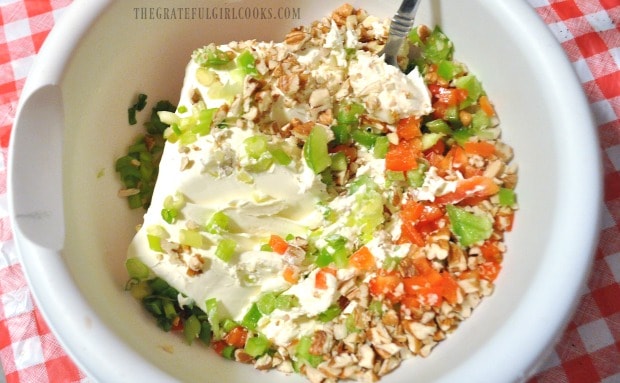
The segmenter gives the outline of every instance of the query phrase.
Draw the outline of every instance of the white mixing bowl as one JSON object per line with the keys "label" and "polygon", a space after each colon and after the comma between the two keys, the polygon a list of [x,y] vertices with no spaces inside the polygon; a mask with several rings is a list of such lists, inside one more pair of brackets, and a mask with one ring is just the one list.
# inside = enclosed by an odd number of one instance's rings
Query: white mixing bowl
{"label": "white mixing bowl", "polygon": [[[320,18],[339,5],[331,1],[272,0],[214,1],[185,0],[173,3],[175,7],[192,8],[270,9],[274,14],[282,7],[302,19],[225,18],[209,19],[163,19],[163,9],[174,7],[166,0],[77,0],[68,10],[43,47],[24,89],[11,146],[9,189],[15,237],[24,270],[41,311],[66,350],[86,373],[101,382],[303,382],[303,377],[259,372],[248,366],[227,361],[201,346],[188,346],[173,335],[162,332],[123,288],[127,277],[124,268],[125,251],[142,213],[128,210],[125,200],[117,197],[119,181],[112,165],[138,133],[137,128],[128,126],[126,110],[139,91],[148,94],[150,101],[165,99],[177,102],[186,64],[193,49],[211,42],[220,43],[241,39],[280,40],[290,28]],[[509,249],[493,296],[485,300],[469,319],[426,359],[414,358],[385,378],[383,382],[508,382],[524,380],[554,340],[570,316],[588,272],[596,239],[601,193],[601,174],[595,131],[582,89],[561,49],[534,11],[523,0],[435,0],[422,3],[417,21],[441,27],[456,45],[456,55],[481,79],[500,116],[505,140],[514,147],[520,178],[517,190],[520,205],[514,229],[506,239]],[[397,0],[351,2],[379,16],[390,17],[398,7]]]}

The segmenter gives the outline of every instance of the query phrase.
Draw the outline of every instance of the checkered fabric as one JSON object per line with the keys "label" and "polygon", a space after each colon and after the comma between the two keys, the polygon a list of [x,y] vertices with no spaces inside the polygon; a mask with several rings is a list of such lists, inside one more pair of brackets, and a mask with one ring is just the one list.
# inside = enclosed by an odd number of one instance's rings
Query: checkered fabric
{"label": "checkered fabric", "polygon": [[[620,0],[527,0],[548,26],[564,49],[579,76],[596,118],[604,166],[604,217],[592,273],[577,310],[562,336],[537,374],[527,383],[620,383],[620,27]],[[6,201],[6,176],[7,148],[19,95],[34,58],[50,30],[72,0],[0,0],[0,357],[8,383],[30,382],[85,382],[90,380],[75,365],[65,353],[41,317],[34,303],[15,254]]]}

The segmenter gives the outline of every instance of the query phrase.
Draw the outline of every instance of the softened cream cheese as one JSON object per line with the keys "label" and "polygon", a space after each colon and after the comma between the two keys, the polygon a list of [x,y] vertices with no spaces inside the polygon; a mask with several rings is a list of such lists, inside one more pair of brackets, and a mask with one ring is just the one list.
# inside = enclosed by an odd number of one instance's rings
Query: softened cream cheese
{"label": "softened cream cheese", "polygon": [[[355,247],[367,242],[382,263],[385,253],[405,255],[408,249],[390,242],[391,232],[371,240],[377,213],[373,209],[374,203],[383,209],[384,163],[369,156],[360,156],[358,176],[365,175],[374,180],[378,190],[371,190],[364,186],[350,195],[333,198],[327,195],[325,186],[304,160],[300,148],[288,142],[286,138],[270,137],[270,141],[287,146],[292,159],[289,165],[275,164],[265,171],[256,172],[247,171],[247,165],[256,160],[248,157],[243,145],[248,138],[261,134],[253,116],[259,112],[279,127],[293,120],[315,121],[318,114],[343,101],[362,103],[372,118],[387,124],[392,129],[400,118],[425,115],[431,111],[430,95],[417,69],[407,75],[368,52],[356,49],[358,40],[353,30],[340,31],[334,23],[322,46],[291,52],[282,44],[249,42],[245,44],[259,60],[275,51],[284,58],[293,55],[308,77],[306,82],[317,87],[305,102],[298,102],[299,93],[288,93],[282,84],[273,84],[265,104],[252,106],[247,98],[256,85],[229,70],[212,68],[206,73],[194,59],[188,64],[179,104],[187,110],[176,112],[180,118],[190,116],[197,98],[208,108],[220,108],[218,112],[236,113],[245,123],[231,123],[222,129],[216,127],[190,144],[166,143],[150,208],[145,215],[143,224],[129,247],[128,256],[138,258],[154,272],[183,294],[178,300],[184,304],[192,301],[205,311],[206,299],[217,298],[225,315],[239,321],[263,292],[277,292],[297,296],[300,305],[286,311],[276,310],[259,321],[259,330],[277,344],[282,345],[301,335],[311,333],[322,325],[315,318],[338,300],[337,277],[327,275],[327,290],[316,291],[314,284],[315,270],[297,284],[290,284],[281,276],[288,259],[274,252],[260,250],[272,234],[307,237],[311,231],[320,233],[317,243],[324,243],[328,235],[339,234],[349,239],[358,238]],[[228,231],[214,233],[199,229],[200,247],[182,246],[184,231],[203,228],[216,211],[225,214],[230,220]],[[162,218],[161,212],[170,196],[176,196],[184,201],[180,214],[172,224]],[[224,239],[232,240],[237,244],[232,259],[225,261],[216,256],[217,244]],[[149,245],[149,229],[162,231],[162,251],[155,251]],[[338,219],[329,221],[324,217],[325,209],[337,212]],[[218,47],[224,52],[238,47],[238,43]],[[338,270],[339,276],[352,270]],[[260,65],[259,73],[268,70]],[[425,191],[430,187],[425,180]]]}

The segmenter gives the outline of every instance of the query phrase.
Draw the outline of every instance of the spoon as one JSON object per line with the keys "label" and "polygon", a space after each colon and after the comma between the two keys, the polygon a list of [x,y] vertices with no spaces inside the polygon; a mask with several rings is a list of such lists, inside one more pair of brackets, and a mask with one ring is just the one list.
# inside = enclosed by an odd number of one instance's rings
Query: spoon
{"label": "spoon", "polygon": [[397,54],[404,40],[413,26],[416,12],[420,3],[420,0],[403,0],[396,14],[392,19],[388,36],[388,39],[384,48],[385,61],[389,64],[398,67],[397,58]]}

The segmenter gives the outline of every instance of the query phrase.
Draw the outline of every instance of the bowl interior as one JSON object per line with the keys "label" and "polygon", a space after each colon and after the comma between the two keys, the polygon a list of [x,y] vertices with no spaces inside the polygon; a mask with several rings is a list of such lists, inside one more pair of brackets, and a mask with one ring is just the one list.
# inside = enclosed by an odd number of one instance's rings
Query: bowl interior
{"label": "bowl interior", "polygon": [[[184,69],[193,49],[211,42],[220,43],[241,39],[280,40],[290,28],[319,18],[332,10],[335,3],[325,0],[311,2],[263,0],[209,2],[185,0],[184,7],[219,12],[219,18],[163,20],[164,9],[171,10],[170,3],[162,0],[146,2],[132,1],[112,2],[77,46],[61,82],[66,120],[63,155],[66,239],[62,255],[77,287],[96,312],[97,318],[129,347],[153,365],[134,366],[134,370],[159,368],[178,380],[219,382],[224,381],[287,382],[304,380],[297,376],[257,373],[252,367],[228,363],[200,345],[187,346],[177,337],[162,332],[123,288],[127,279],[124,264],[126,248],[141,220],[141,210],[129,211],[125,200],[116,196],[120,184],[114,169],[114,161],[141,132],[140,125],[128,126],[126,111],[140,92],[148,94],[149,106],[139,114],[139,122],[145,121],[156,100],[167,99],[176,104],[183,79]],[[540,62],[545,51],[527,20],[532,20],[533,14],[516,0],[498,5],[485,1],[443,0],[423,3],[417,21],[430,25],[439,24],[456,45],[456,54],[482,81],[501,118],[504,140],[514,147],[520,174],[518,193],[520,206],[514,230],[508,237],[508,254],[495,291],[449,339],[438,346],[429,358],[406,361],[406,366],[386,377],[385,382],[408,382],[413,368],[420,381],[449,380],[468,370],[482,358],[494,356],[487,377],[502,376],[514,378],[525,373],[552,337],[562,319],[551,320],[551,325],[532,328],[535,323],[566,314],[565,298],[539,297],[532,307],[532,297],[555,294],[554,286],[540,294],[540,283],[558,257],[559,227],[566,224],[563,217],[565,197],[560,197],[564,186],[562,134],[571,122],[562,118],[566,106],[557,105],[555,99],[562,90],[550,78],[551,69]],[[352,1],[353,5],[365,8],[372,14],[388,17],[398,8],[398,1]],[[94,376],[104,380],[106,375],[74,352],[73,356]],[[290,18],[276,20],[260,18],[261,10],[289,12]],[[550,277],[554,279],[583,279],[584,270],[571,275]],[[254,13],[248,18],[232,18],[241,8]],[[103,357],[114,358],[114,351],[102,347]],[[551,60],[562,60],[554,49],[550,49]]]}

